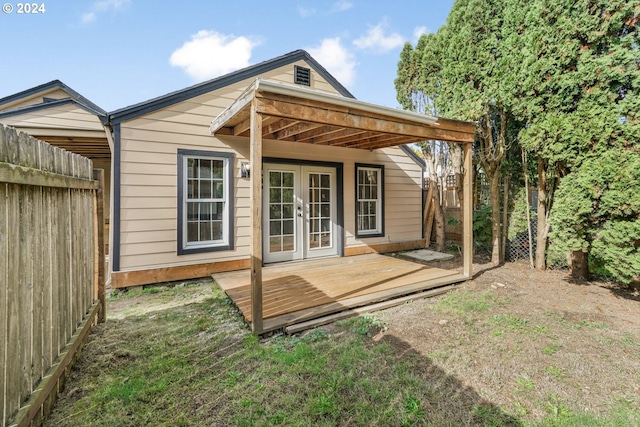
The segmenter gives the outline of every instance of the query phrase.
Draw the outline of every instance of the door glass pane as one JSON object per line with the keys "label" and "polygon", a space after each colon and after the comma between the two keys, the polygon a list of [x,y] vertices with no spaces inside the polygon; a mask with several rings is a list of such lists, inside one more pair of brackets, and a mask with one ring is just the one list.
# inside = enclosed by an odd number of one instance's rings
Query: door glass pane
{"label": "door glass pane", "polygon": [[293,251],[295,250],[294,243],[294,236],[284,236],[282,239],[282,250],[285,251]]}
{"label": "door glass pane", "polygon": [[283,176],[282,186],[284,187],[293,188],[294,186],[294,173],[284,173]]}
{"label": "door glass pane", "polygon": [[281,183],[281,174],[280,172],[270,171],[269,174],[269,183],[270,187],[280,187]]}
{"label": "door glass pane", "polygon": [[293,203],[294,193],[293,195],[294,190],[289,188],[283,188],[282,191],[282,202],[285,203]]}
{"label": "door glass pane", "polygon": [[270,219],[280,219],[282,215],[281,216],[281,212],[282,206],[279,204],[271,204],[270,207]]}
{"label": "door glass pane", "polygon": [[331,175],[322,173],[309,173],[309,192],[308,196],[309,214],[309,248],[314,248],[331,247]]}
{"label": "door glass pane", "polygon": [[270,235],[273,236],[280,235],[282,230],[281,229],[281,221],[277,220],[275,221],[270,221]]}
{"label": "door glass pane", "polygon": [[281,188],[273,188],[273,186],[270,190],[269,194],[269,199],[270,203],[280,203],[281,201],[281,196],[282,192]]}
{"label": "door glass pane", "polygon": [[294,232],[295,226],[294,221],[295,215],[294,194],[295,172],[283,171],[269,171],[269,226],[268,230],[269,234],[269,253],[295,250],[295,245]]}
{"label": "door glass pane", "polygon": [[275,237],[270,237],[269,240],[269,246],[270,252],[280,252],[282,247],[282,238],[279,236]]}

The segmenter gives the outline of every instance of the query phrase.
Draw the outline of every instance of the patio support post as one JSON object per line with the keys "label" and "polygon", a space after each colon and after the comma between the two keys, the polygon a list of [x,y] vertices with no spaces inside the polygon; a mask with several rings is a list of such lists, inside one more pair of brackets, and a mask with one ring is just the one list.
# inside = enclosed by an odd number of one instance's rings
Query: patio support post
{"label": "patio support post", "polygon": [[470,278],[473,273],[473,269],[472,265],[473,259],[473,203],[472,199],[473,181],[472,150],[472,143],[465,143],[463,149],[464,172],[463,185],[463,275]]}
{"label": "patio support post", "polygon": [[250,182],[251,190],[250,195],[251,217],[251,245],[250,249],[251,257],[251,310],[252,318],[251,324],[253,333],[261,333],[263,329],[263,303],[262,280],[262,166],[262,117],[257,111],[257,99],[253,98],[251,102],[250,115]]}

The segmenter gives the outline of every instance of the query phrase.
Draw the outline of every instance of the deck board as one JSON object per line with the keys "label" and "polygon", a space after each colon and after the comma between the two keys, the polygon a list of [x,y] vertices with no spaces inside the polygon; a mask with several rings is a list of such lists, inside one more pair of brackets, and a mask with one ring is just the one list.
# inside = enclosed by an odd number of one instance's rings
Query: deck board
{"label": "deck board", "polygon": [[[263,311],[265,331],[276,329],[298,322],[340,311],[345,309],[374,303],[420,291],[466,280],[466,277],[455,271],[429,267],[418,263],[378,254],[368,254],[349,257],[322,258],[324,259],[270,265],[263,268]],[[248,322],[251,322],[251,295],[249,270],[215,273],[212,277],[234,302]]]}

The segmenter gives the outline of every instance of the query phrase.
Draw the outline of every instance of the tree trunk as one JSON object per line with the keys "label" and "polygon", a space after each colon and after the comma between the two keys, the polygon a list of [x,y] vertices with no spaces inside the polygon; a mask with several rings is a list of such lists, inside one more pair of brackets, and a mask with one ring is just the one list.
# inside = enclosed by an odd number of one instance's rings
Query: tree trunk
{"label": "tree trunk", "polygon": [[537,218],[537,242],[535,262],[535,267],[540,270],[545,270],[546,266],[546,258],[545,260],[547,242],[548,228],[547,219],[547,178],[545,161],[542,157],[538,156],[538,195]]}
{"label": "tree trunk", "polygon": [[509,176],[505,176],[504,179],[503,196],[502,219],[502,232],[501,248],[502,262],[504,262],[506,258],[506,248],[508,229],[508,218],[509,196]]}
{"label": "tree trunk", "polygon": [[571,256],[570,275],[575,279],[585,280],[589,280],[588,253],[586,250],[580,250],[578,251],[572,251]]}
{"label": "tree trunk", "polygon": [[491,215],[492,225],[492,257],[491,261],[493,265],[498,265],[503,262],[503,255],[501,252],[501,232],[500,197],[499,176],[500,178],[499,170],[495,169],[489,178],[490,182],[490,194],[492,211]]}

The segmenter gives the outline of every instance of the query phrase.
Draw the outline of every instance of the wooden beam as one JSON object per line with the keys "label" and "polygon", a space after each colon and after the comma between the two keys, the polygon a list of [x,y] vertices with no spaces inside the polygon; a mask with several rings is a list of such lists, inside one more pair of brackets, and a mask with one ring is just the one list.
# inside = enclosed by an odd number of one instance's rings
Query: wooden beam
{"label": "wooden beam", "polygon": [[250,181],[251,191],[250,196],[251,218],[251,245],[250,249],[251,257],[251,294],[252,332],[260,334],[263,330],[263,304],[262,281],[262,116],[258,113],[258,101],[254,98],[251,103],[250,159],[251,164]]}
{"label": "wooden beam", "polygon": [[442,129],[436,125],[432,125],[404,122],[391,117],[386,119],[367,116],[354,111],[341,111],[337,109],[326,109],[319,106],[307,105],[303,106],[295,103],[258,97],[258,112],[267,115],[310,122],[370,131],[416,137],[420,139],[434,139],[455,142],[473,142],[475,134]]}
{"label": "wooden beam", "polygon": [[[247,136],[249,135],[251,119],[252,118],[248,117],[242,121],[238,124],[234,126],[232,131],[234,136]],[[279,119],[275,118],[268,117],[263,119],[263,128],[265,128],[267,124],[277,121]]]}
{"label": "wooden beam", "polygon": [[325,135],[329,135],[335,133],[340,132],[344,129],[342,128],[325,125],[320,125],[308,123],[311,126],[317,127],[315,129],[304,132],[299,134],[295,136],[295,141],[300,142],[309,142],[314,138],[320,137]]}
{"label": "wooden beam", "polygon": [[466,143],[463,148],[464,175],[463,188],[463,203],[462,205],[463,211],[463,274],[467,277],[472,277],[473,273],[473,223],[472,219],[473,215],[473,204],[472,200],[473,186],[472,143]]}
{"label": "wooden beam", "polygon": [[[231,106],[226,109],[211,122],[210,129],[210,134],[216,134],[220,128],[230,126],[231,120],[238,114],[248,105],[252,103],[255,98],[255,81]],[[236,121],[236,123],[245,119],[243,118],[240,120]]]}
{"label": "wooden beam", "polygon": [[152,269],[129,271],[121,271],[111,273],[111,285],[112,289],[123,288],[134,286],[147,285],[182,280],[192,279],[206,277],[215,273],[247,269],[249,269],[251,264],[249,258],[244,258],[239,260],[215,262],[198,264],[156,268]]}
{"label": "wooden beam", "polygon": [[310,142],[314,144],[341,145],[347,143],[356,139],[360,139],[376,135],[375,133],[365,131],[361,130],[335,128],[339,130],[338,131],[321,137],[313,138]]}
{"label": "wooden beam", "polygon": [[344,146],[365,149],[374,149],[389,146],[402,145],[415,142],[415,138],[409,136],[393,135],[384,134],[380,135],[378,133],[378,136],[370,137],[352,141],[345,144]]}
{"label": "wooden beam", "polygon": [[275,139],[281,140],[285,140],[289,138],[296,138],[293,140],[297,140],[297,136],[301,134],[305,134],[310,131],[323,127],[323,125],[309,123],[305,122],[301,122],[280,131],[276,132]]}
{"label": "wooden beam", "polygon": [[235,136],[239,136],[244,133],[250,130],[250,122],[251,122],[250,118],[247,118],[247,119],[241,122],[235,126],[233,127],[232,134]]}
{"label": "wooden beam", "polygon": [[[277,135],[282,131],[298,124],[300,122],[296,120],[286,119],[279,119],[271,117],[265,117],[261,125],[262,127],[262,138],[268,138],[279,139]],[[273,123],[265,124],[269,121],[273,121]]]}
{"label": "wooden beam", "polygon": [[7,163],[0,163],[0,182],[5,183],[27,185],[47,187],[82,189],[96,189],[98,185],[97,181],[52,173],[45,171],[22,166],[19,166]]}

